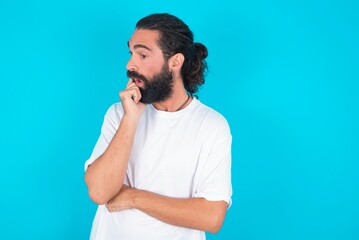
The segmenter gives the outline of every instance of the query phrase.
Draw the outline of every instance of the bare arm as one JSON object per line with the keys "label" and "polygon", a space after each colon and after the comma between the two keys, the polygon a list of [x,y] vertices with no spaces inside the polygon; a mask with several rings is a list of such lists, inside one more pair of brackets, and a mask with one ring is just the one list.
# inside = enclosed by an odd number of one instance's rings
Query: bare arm
{"label": "bare arm", "polygon": [[[120,93],[121,100],[124,110],[124,115],[117,130],[105,152],[97,159],[94,162],[87,170],[85,176],[85,181],[87,185],[89,193],[91,199],[98,204],[104,204],[107,202],[117,194],[121,188],[126,174],[128,163],[139,119],[145,107],[146,106],[138,101],[141,98],[139,90],[131,79],[125,90]],[[134,95],[134,99],[130,98]]]}
{"label": "bare arm", "polygon": [[133,208],[140,210],[149,215],[168,224],[195,229],[206,231],[213,233],[215,233],[219,231],[223,223],[227,208],[227,203],[224,201],[211,201],[201,198],[173,198],[160,195],[146,191],[130,188],[124,184],[123,187],[117,195],[106,204],[110,212]]}

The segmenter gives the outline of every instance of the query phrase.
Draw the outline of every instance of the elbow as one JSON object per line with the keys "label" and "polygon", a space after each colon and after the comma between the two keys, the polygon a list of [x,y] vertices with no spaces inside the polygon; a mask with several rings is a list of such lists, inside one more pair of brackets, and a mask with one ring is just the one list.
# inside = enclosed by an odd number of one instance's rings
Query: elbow
{"label": "elbow", "polygon": [[207,228],[207,232],[209,232],[213,234],[215,234],[219,232],[223,224],[223,219],[216,219],[212,220],[212,223],[210,224],[208,230]]}
{"label": "elbow", "polygon": [[211,233],[214,234],[218,233],[223,225],[226,214],[226,205],[222,205],[222,208],[217,210],[211,217],[210,219],[211,219],[208,225],[208,229],[206,229],[206,231]]}
{"label": "elbow", "polygon": [[94,185],[90,180],[87,173],[85,175],[85,180],[86,186],[87,184],[89,198],[95,203],[99,205],[102,205],[106,203],[103,195],[100,191],[96,190],[95,189]]}
{"label": "elbow", "polygon": [[85,181],[88,188],[88,190],[89,198],[95,203],[99,205],[103,205],[107,203],[112,198],[114,194],[111,195],[111,194],[103,190],[105,189],[94,182],[90,181],[85,174]]}
{"label": "elbow", "polygon": [[102,193],[97,191],[91,190],[89,189],[88,191],[90,199],[95,203],[99,205],[103,205],[107,203],[110,199],[109,199]]}

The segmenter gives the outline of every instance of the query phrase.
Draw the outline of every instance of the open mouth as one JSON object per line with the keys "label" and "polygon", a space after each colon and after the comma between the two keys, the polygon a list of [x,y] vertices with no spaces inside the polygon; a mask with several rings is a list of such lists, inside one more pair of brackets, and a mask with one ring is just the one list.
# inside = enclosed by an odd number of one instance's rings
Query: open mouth
{"label": "open mouth", "polygon": [[143,87],[144,84],[143,81],[135,78],[133,78],[134,83],[135,81],[136,86],[141,87]]}

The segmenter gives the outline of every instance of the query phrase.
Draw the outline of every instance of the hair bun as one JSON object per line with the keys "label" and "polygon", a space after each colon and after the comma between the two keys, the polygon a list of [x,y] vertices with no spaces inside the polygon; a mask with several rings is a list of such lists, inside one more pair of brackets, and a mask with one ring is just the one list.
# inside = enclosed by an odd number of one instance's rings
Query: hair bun
{"label": "hair bun", "polygon": [[194,47],[195,55],[199,57],[202,61],[204,59],[208,56],[208,52],[206,47],[201,43],[196,42],[195,44],[194,42]]}

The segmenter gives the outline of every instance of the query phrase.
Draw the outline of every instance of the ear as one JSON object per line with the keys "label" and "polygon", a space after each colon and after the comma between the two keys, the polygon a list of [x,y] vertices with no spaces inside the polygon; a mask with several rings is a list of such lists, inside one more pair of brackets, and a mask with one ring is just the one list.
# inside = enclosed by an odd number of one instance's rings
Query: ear
{"label": "ear", "polygon": [[171,57],[168,62],[169,62],[169,66],[170,70],[175,71],[179,71],[181,69],[185,59],[183,54],[181,53],[177,53]]}

